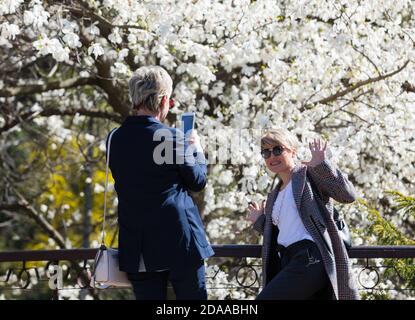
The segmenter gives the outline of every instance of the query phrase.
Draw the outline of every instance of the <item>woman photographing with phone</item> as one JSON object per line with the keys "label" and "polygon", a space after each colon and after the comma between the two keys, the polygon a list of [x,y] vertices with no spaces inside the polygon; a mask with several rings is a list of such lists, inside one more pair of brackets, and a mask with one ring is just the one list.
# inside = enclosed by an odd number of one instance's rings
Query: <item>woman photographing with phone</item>
{"label": "woman photographing with phone", "polygon": [[[332,199],[342,203],[351,203],[355,201],[356,195],[354,188],[345,175],[332,165],[326,158],[327,141],[324,145],[318,138],[309,144],[312,157],[309,162],[296,163],[296,155],[299,145],[297,138],[287,130],[279,129],[267,132],[261,139],[261,154],[269,170],[278,175],[280,181],[275,189],[270,192],[266,202],[261,206],[254,202],[250,203],[248,220],[252,221],[254,229],[263,234],[262,263],[263,261],[263,289],[258,296],[258,300],[330,299],[347,300],[360,299],[351,277],[347,251],[340,237],[334,220]],[[312,190],[314,184],[318,190]]]}

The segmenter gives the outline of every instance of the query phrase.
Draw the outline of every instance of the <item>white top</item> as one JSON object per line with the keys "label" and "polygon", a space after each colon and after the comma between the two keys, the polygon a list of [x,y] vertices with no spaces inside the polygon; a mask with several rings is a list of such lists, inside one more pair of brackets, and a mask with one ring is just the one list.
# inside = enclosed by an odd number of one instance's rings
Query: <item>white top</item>
{"label": "white top", "polygon": [[280,191],[276,200],[275,201],[272,212],[272,221],[274,225],[278,226],[279,232],[277,242],[282,246],[286,247],[296,242],[306,239],[313,241],[312,237],[305,228],[298,211],[294,198],[291,180],[288,185],[284,189]]}

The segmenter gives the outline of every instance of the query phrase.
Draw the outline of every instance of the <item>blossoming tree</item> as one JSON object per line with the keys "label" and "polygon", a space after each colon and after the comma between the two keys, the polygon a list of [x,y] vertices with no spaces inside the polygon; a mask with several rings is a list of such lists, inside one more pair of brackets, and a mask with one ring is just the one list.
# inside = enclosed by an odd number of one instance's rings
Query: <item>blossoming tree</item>
{"label": "blossoming tree", "polygon": [[[209,181],[204,193],[196,196],[212,243],[244,243],[258,241],[244,218],[248,199],[262,200],[272,186],[273,178],[266,172],[257,148],[259,134],[268,127],[283,126],[295,133],[304,146],[318,134],[329,140],[331,159],[346,172],[363,197],[386,209],[390,205],[382,192],[391,189],[413,194],[415,154],[415,82],[414,78],[415,40],[414,6],[411,0],[391,0],[356,2],[341,0],[251,1],[245,0],[201,1],[181,0],[150,1],[112,0],[84,0],[45,1],[1,0],[0,5],[0,139],[2,211],[12,217],[8,228],[14,228],[12,211],[27,212],[49,237],[50,245],[64,248],[76,244],[75,235],[64,235],[55,217],[55,212],[66,212],[62,219],[73,220],[83,204],[79,199],[94,194],[94,200],[82,210],[93,210],[92,221],[99,220],[102,195],[103,141],[109,129],[120,123],[129,112],[127,81],[133,71],[142,65],[157,64],[168,70],[174,81],[173,96],[180,105],[170,113],[168,120],[173,126],[179,113],[190,110],[196,113],[198,130],[209,153]],[[50,168],[62,171],[62,188],[71,189],[82,177],[83,192],[63,195],[59,201],[48,193],[58,177],[51,175]],[[355,205],[342,209],[354,227],[363,229],[367,224],[364,213]],[[299,158],[308,159],[307,148],[299,149]],[[76,176],[76,164],[86,170],[86,175]],[[402,216],[395,214],[392,220],[399,226]],[[33,186],[42,191],[40,196]]]}

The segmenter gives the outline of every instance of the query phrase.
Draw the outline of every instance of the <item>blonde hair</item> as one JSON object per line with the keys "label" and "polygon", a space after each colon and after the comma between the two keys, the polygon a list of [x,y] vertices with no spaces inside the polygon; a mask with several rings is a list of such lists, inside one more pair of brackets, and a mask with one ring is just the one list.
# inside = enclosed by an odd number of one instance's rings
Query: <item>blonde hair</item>
{"label": "blonde hair", "polygon": [[273,147],[278,146],[276,145],[282,146],[290,150],[298,150],[300,145],[298,140],[296,136],[285,129],[280,128],[278,129],[272,129],[266,132],[261,138],[261,150],[266,148]]}
{"label": "blonde hair", "polygon": [[172,80],[166,70],[159,66],[145,66],[136,70],[129,81],[129,92],[132,103],[133,109],[137,109],[143,107],[154,112],[159,112],[160,97],[164,95],[170,97],[172,90]]}

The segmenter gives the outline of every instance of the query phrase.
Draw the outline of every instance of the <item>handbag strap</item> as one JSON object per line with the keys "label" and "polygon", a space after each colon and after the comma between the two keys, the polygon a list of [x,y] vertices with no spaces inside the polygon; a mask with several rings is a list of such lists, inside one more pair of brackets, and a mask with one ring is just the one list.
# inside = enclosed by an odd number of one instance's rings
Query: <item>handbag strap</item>
{"label": "handbag strap", "polygon": [[104,212],[102,228],[102,234],[101,245],[105,247],[105,225],[106,221],[107,201],[108,180],[109,170],[110,149],[111,144],[111,140],[113,135],[118,129],[119,128],[115,128],[115,129],[111,131],[108,138],[108,142],[106,156],[106,176],[104,194]]}

